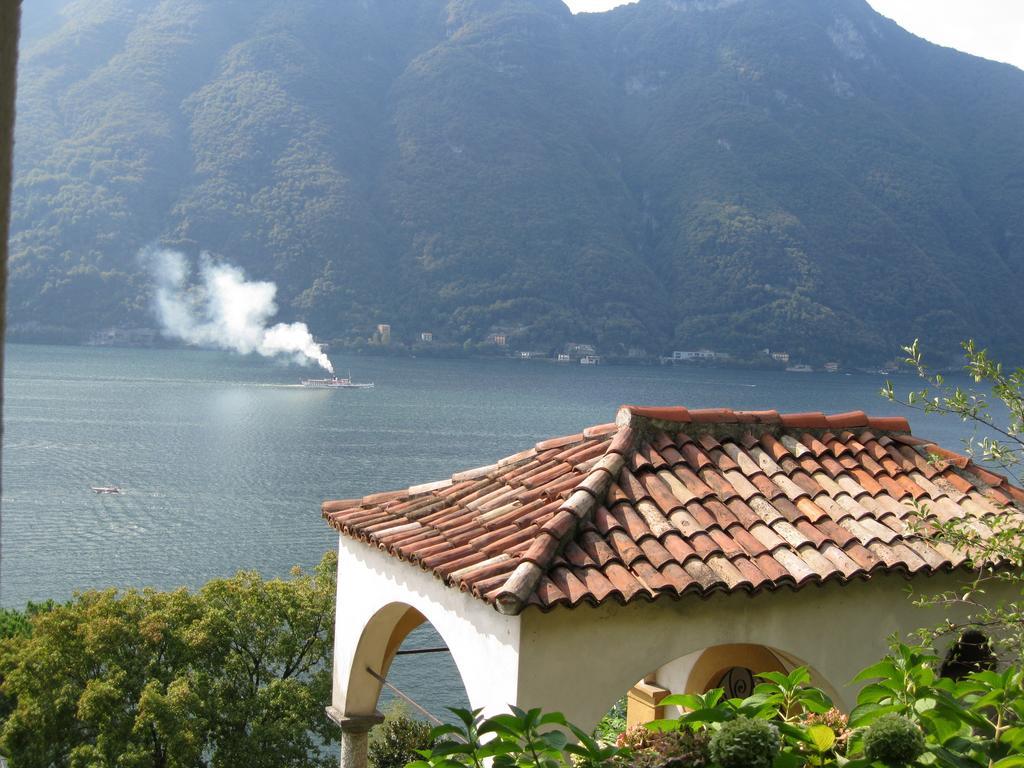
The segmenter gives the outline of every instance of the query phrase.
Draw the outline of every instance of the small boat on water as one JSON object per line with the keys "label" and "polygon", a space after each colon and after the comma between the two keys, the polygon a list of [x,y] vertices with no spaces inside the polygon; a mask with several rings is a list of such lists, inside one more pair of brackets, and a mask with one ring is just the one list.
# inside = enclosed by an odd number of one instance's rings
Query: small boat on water
{"label": "small boat on water", "polygon": [[803,364],[795,364],[797,365],[792,365],[785,368],[786,372],[797,372],[804,373],[813,372],[813,368],[809,365]]}
{"label": "small boat on water", "polygon": [[118,495],[122,493],[122,490],[117,486],[90,486],[91,490],[95,493],[100,494],[109,494]]}
{"label": "small boat on water", "polygon": [[328,379],[306,379],[301,381],[302,386],[308,388],[349,389],[369,389],[375,387],[373,382],[360,383],[352,381],[349,374],[349,377],[340,378],[336,376]]}

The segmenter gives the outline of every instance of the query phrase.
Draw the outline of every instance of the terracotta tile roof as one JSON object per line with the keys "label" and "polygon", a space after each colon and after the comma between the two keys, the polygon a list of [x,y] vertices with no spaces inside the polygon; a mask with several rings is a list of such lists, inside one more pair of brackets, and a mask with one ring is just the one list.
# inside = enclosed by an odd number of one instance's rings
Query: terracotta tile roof
{"label": "terracotta tile roof", "polygon": [[991,534],[986,522],[1008,504],[1024,515],[1024,491],[962,456],[911,435],[905,418],[871,418],[860,412],[831,415],[625,406],[614,423],[592,427],[578,434],[547,440],[489,466],[462,472],[442,481],[357,499],[325,502],[321,511],[334,529],[434,573],[448,585],[469,592],[505,613],[518,613],[530,604],[545,610],[558,606],[736,591],[752,592],[868,577],[874,572],[929,573],[964,566],[966,556],[943,544],[925,540],[909,526],[962,517],[983,535]]}

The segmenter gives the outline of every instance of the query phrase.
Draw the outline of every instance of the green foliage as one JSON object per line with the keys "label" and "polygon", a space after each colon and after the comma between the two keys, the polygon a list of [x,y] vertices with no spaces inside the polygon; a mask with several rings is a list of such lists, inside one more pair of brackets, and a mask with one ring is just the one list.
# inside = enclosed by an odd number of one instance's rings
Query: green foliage
{"label": "green foliage", "polygon": [[[33,617],[39,614],[53,609],[56,605],[51,599],[41,603],[29,602],[23,612],[13,609],[0,608],[0,659],[3,654],[3,641],[9,638],[16,639],[22,639],[27,637],[31,634]],[[2,682],[2,668],[0,668],[0,725],[6,720],[15,706],[15,698],[3,689]]]}
{"label": "green foliage", "polygon": [[[883,396],[926,413],[952,416],[974,427],[974,433],[964,442],[967,454],[989,465],[994,465],[1015,478],[1021,484],[1020,468],[1024,463],[1024,368],[1007,369],[991,357],[987,349],[980,349],[972,339],[962,344],[965,361],[964,370],[979,388],[965,389],[957,385],[949,385],[940,373],[932,373],[926,364],[919,339],[903,349],[907,355],[905,362],[926,383],[925,387],[898,398],[892,383],[888,381],[882,392]],[[996,405],[1001,406],[1002,413],[996,410]]]}
{"label": "green foliage", "polygon": [[626,697],[621,697],[598,723],[593,734],[596,739],[605,744],[614,744],[618,736],[626,730],[626,714],[627,704]]}
{"label": "green foliage", "polygon": [[28,618],[24,612],[13,609],[0,608],[0,639],[21,635],[26,636],[30,633],[31,626]]}
{"label": "green foliage", "polygon": [[769,722],[742,717],[724,723],[710,740],[710,756],[723,768],[770,768],[781,747],[781,740],[777,726]]}
{"label": "green foliage", "polygon": [[18,768],[74,768],[89,766],[140,766],[196,768],[203,766],[283,766],[309,768],[334,763],[319,748],[336,735],[321,713],[330,691],[330,643],[335,593],[335,555],[328,553],[313,574],[295,572],[290,580],[264,580],[254,573],[242,572],[230,579],[215,579],[196,592],[118,591],[86,592],[67,603],[31,615],[29,634],[13,635],[0,643],[0,691],[12,704],[0,727],[0,746]]}
{"label": "green foliage", "polygon": [[856,676],[864,685],[849,720],[836,711],[825,693],[811,684],[807,669],[765,674],[749,698],[725,700],[723,689],[668,697],[661,703],[683,709],[681,717],[647,724],[646,733],[635,728],[621,733],[616,747],[602,745],[557,714],[513,709],[511,714],[483,719],[478,712],[454,710],[461,723],[434,729],[435,745],[408,768],[484,768],[488,760],[501,768],[565,768],[582,765],[612,768],[867,768],[871,766],[934,768],[1020,768],[1024,762],[1024,669],[1013,666],[1001,672],[977,672],[958,682],[936,675],[937,658],[918,648],[895,643],[890,654]]}
{"label": "green foliage", "polygon": [[[868,727],[868,734],[874,724],[892,715],[904,718],[917,725],[923,733],[925,752],[917,763],[926,760],[951,768],[998,765],[1022,753],[1024,746],[1024,669],[1012,666],[1000,673],[989,671],[974,673],[959,681],[939,677],[936,673],[937,658],[916,648],[896,643],[891,654],[880,662],[861,672],[857,679],[871,682],[860,691],[857,706],[851,714],[850,725],[856,728]],[[867,735],[861,731],[855,731],[848,752],[858,754],[866,749]]]}
{"label": "green foliage", "polygon": [[419,750],[427,750],[432,747],[431,726],[427,723],[409,716],[402,707],[395,705],[386,713],[384,722],[372,729],[369,736],[368,753],[369,764],[374,768],[401,768],[419,757]]}
{"label": "green foliage", "polygon": [[868,728],[864,736],[864,751],[867,758],[897,768],[910,764],[925,752],[925,741],[921,729],[908,718],[894,713],[890,713],[879,718]]}
{"label": "green foliage", "polygon": [[19,635],[27,635],[31,633],[31,621],[33,617],[51,610],[58,605],[50,599],[42,602],[29,601],[23,611],[15,609],[0,608],[0,641],[4,638]]}
{"label": "green foliage", "polygon": [[484,768],[488,761],[496,768],[508,768],[532,766],[539,768],[595,768],[608,765],[613,761],[628,754],[628,750],[601,744],[588,734],[570,723],[559,713],[542,713],[539,709],[523,710],[512,706],[511,713],[484,718],[478,710],[451,709],[459,720],[459,725],[442,725],[431,731],[435,746],[422,752],[423,759],[409,764],[409,768],[461,768],[465,766]]}
{"label": "green foliage", "polygon": [[651,733],[645,744],[632,748],[632,754],[624,758],[620,758],[618,762],[630,768],[704,768],[710,764],[709,736],[706,732],[687,730],[679,730],[663,733]]}
{"label": "green foliage", "polygon": [[232,2],[79,2],[61,18],[55,0],[35,0],[20,69],[9,311],[15,332],[63,339],[101,327],[151,325],[149,280],[134,259],[139,248],[155,241],[189,251],[210,250],[279,285],[282,319],[306,319],[319,336],[353,341],[378,322],[393,322],[397,342],[431,329],[438,343],[475,342],[500,329],[520,348],[554,348],[568,341],[596,342],[607,356],[636,345],[654,352],[708,345],[741,354],[769,346],[813,363],[835,358],[876,363],[888,355],[889,339],[927,333],[938,341],[984,333],[1009,351],[1024,348],[1024,314],[1016,295],[1024,263],[1018,168],[1024,163],[1024,76],[1016,69],[930,46],[878,16],[864,3],[750,0],[682,14],[673,2],[643,2],[603,14],[572,15],[555,0],[415,0],[385,4],[312,0]]}

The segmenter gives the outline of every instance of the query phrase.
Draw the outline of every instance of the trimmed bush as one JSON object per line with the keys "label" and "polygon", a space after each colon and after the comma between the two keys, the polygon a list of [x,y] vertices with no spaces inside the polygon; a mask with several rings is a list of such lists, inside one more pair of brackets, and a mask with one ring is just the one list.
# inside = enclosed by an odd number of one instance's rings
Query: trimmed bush
{"label": "trimmed bush", "polygon": [[430,749],[434,742],[431,736],[431,726],[427,723],[409,716],[400,707],[389,712],[384,722],[373,729],[368,746],[368,762],[374,768],[402,768],[408,763],[421,759],[416,750]]}
{"label": "trimmed bush", "polygon": [[904,766],[916,760],[925,750],[925,741],[923,733],[919,727],[908,718],[895,714],[890,714],[881,717],[868,728],[864,741],[866,754],[869,759],[881,762],[893,767]]}
{"label": "trimmed bush", "polygon": [[742,717],[725,723],[712,738],[710,744],[710,754],[713,760],[724,768],[771,768],[774,759],[781,749],[781,740],[778,728],[770,722]]}

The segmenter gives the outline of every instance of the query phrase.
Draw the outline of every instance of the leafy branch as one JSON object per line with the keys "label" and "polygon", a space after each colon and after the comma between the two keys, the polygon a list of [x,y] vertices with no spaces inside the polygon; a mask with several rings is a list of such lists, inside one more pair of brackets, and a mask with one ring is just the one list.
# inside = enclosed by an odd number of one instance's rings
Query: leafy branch
{"label": "leafy branch", "polygon": [[[1001,363],[993,360],[986,349],[979,349],[972,339],[962,343],[966,361],[964,369],[976,385],[985,385],[989,391],[949,384],[941,373],[932,372],[926,364],[918,339],[904,348],[906,362],[927,385],[923,388],[911,391],[903,398],[898,395],[891,381],[886,382],[880,393],[888,400],[924,413],[953,416],[975,427],[972,436],[964,442],[968,456],[1002,469],[1019,484],[1021,467],[1024,462],[1024,368],[1016,368],[1008,372]],[[991,409],[994,402],[1000,403],[1009,412],[1006,424],[997,423]]]}

